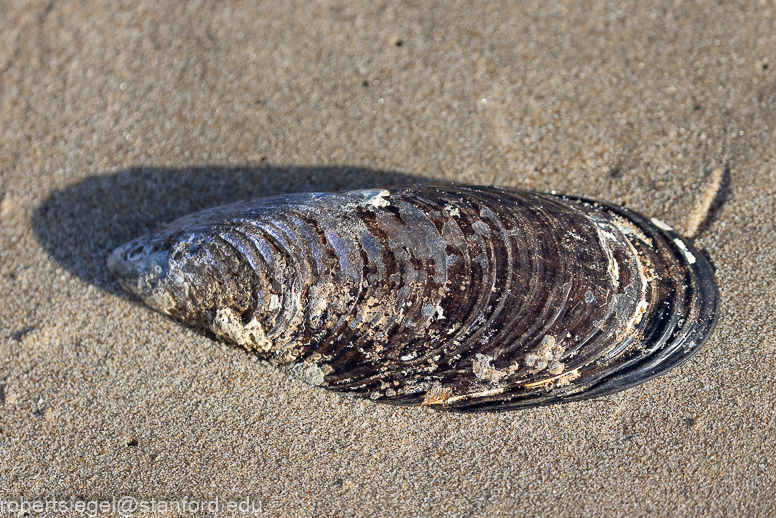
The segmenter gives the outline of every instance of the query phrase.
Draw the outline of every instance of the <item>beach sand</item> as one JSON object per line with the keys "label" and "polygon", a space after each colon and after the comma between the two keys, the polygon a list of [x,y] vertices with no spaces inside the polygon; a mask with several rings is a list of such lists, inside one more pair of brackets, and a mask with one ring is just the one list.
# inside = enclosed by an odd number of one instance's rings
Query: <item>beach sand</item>
{"label": "beach sand", "polygon": [[[18,1],[0,1],[0,492],[1,499],[108,501],[126,496],[148,501],[244,502],[268,516],[530,516],[762,515],[774,513],[776,291],[776,5],[772,1],[578,2],[175,2]],[[626,205],[686,232],[700,226],[697,242],[715,263],[722,301],[717,331],[692,361],[642,386],[598,400],[506,413],[469,415],[383,405],[327,393],[282,374],[238,348],[213,341],[150,309],[120,290],[104,264],[111,248],[192,210],[247,198],[290,192],[374,187],[435,180],[495,185],[572,194]]]}

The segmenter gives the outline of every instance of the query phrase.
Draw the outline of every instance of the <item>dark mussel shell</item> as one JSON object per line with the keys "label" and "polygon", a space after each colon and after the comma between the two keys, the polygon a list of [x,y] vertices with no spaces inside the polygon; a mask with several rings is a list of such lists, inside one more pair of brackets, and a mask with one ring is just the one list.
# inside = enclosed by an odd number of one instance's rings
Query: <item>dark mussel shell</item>
{"label": "dark mussel shell", "polygon": [[663,223],[621,207],[582,199],[489,187],[416,185],[402,188],[286,195],[242,202],[193,214],[114,250],[108,265],[123,287],[143,299],[149,306],[224,340],[234,342],[269,359],[313,385],[395,404],[427,405],[458,410],[506,410],[602,396],[642,383],[680,364],[696,353],[713,330],[719,295],[710,263],[685,239]]}

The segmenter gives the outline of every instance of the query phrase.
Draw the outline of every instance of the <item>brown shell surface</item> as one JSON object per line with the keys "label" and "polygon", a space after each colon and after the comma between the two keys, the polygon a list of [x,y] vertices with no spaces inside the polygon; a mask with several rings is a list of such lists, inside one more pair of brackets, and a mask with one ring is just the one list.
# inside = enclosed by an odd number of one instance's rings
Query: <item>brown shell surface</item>
{"label": "brown shell surface", "polygon": [[712,267],[706,258],[666,225],[624,208],[581,199],[488,187],[423,185],[338,193],[308,193],[252,200],[194,214],[116,249],[108,264],[122,285],[154,308],[225,341],[235,342],[269,359],[312,385],[385,402],[464,410],[505,410],[601,396],[644,382],[689,359],[713,331],[718,298]]}

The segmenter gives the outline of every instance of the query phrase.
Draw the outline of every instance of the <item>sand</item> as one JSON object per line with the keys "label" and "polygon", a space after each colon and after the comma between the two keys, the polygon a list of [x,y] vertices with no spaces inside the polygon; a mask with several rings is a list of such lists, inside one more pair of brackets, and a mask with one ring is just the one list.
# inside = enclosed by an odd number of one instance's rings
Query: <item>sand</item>
{"label": "sand", "polygon": [[[774,379],[776,272],[776,5],[772,1],[726,2],[384,2],[93,2],[0,1],[0,496],[0,512],[15,515],[20,499],[95,502],[131,497],[148,502],[244,502],[266,516],[530,516],[762,515],[774,513],[776,392]],[[338,396],[291,379],[240,350],[199,335],[124,294],[106,270],[105,259],[112,247],[192,210],[240,199],[296,191],[371,187],[440,180],[562,192],[624,204],[684,231],[699,228],[697,242],[716,264],[723,306],[716,332],[694,360],[658,379],[604,399],[517,412],[469,415],[388,406]]]}

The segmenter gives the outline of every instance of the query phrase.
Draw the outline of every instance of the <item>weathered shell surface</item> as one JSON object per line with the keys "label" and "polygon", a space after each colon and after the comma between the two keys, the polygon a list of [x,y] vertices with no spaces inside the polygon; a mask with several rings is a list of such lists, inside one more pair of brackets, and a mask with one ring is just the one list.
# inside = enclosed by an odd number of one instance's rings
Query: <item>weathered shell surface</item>
{"label": "weathered shell surface", "polygon": [[308,193],[260,199],[204,211],[173,222],[158,233],[134,240],[112,252],[108,265],[123,287],[139,296],[151,307],[271,359],[311,384],[391,403],[432,405],[463,410],[503,410],[597,397],[644,382],[689,359],[707,338],[714,327],[718,295],[711,265],[692,245],[664,224],[623,208],[591,201],[489,187],[415,186],[339,193]]}

